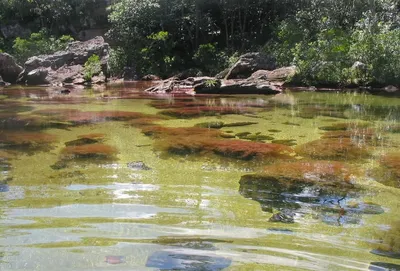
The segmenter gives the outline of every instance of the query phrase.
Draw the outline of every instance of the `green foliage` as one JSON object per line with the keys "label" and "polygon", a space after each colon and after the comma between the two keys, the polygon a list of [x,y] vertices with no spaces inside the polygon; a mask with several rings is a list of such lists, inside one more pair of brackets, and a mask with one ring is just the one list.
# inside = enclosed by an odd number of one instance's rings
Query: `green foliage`
{"label": "green foliage", "polygon": [[127,56],[123,49],[117,47],[110,50],[108,62],[108,70],[111,76],[119,77],[122,76],[123,72],[124,72],[124,68],[127,62]]}
{"label": "green foliage", "polygon": [[57,39],[51,36],[48,36],[45,30],[41,30],[40,32],[31,34],[30,38],[26,39],[21,38],[17,37],[14,42],[13,49],[13,53],[19,62],[23,63],[30,57],[36,55],[53,53],[53,52],[66,49],[67,44],[73,40],[73,37],[64,35]]}
{"label": "green foliage", "polygon": [[4,50],[5,46],[4,40],[1,36],[0,39],[0,52],[1,54]]}
{"label": "green foliage", "polygon": [[[310,85],[317,84],[322,85],[379,84],[400,84],[400,78],[397,71],[400,65],[399,54],[400,38],[398,24],[399,20],[396,1],[388,0],[365,1],[359,0],[352,1],[346,0],[331,1],[313,0],[306,5],[300,7],[296,14],[285,19],[276,30],[276,37],[268,42],[264,47],[263,51],[275,56],[279,65],[297,65],[299,72],[292,80],[292,82]],[[355,62],[359,63],[358,67],[352,67]]]}
{"label": "green foliage", "polygon": [[218,83],[216,79],[210,79],[205,81],[205,86],[211,88],[211,87],[215,87],[217,84]]}
{"label": "green foliage", "polygon": [[351,47],[350,52],[350,57],[354,60],[360,61],[368,66],[367,67],[366,76],[369,82],[375,82],[379,84],[400,84],[400,50],[399,52],[400,44],[400,31],[398,28],[392,29],[387,25],[379,23],[374,33],[372,33],[367,29],[363,28],[355,30],[352,36],[354,42]]}
{"label": "green foliage", "polygon": [[209,44],[201,44],[195,53],[193,59],[198,68],[204,71],[205,74],[213,76],[229,66],[234,64],[238,58],[238,54],[236,53],[228,57],[226,53],[217,48],[217,44],[207,43]]}
{"label": "green foliage", "polygon": [[100,58],[98,55],[94,54],[91,56],[90,56],[84,65],[84,79],[89,82],[92,80],[93,76],[100,74],[102,69],[101,64]]}
{"label": "green foliage", "polygon": [[68,33],[72,26],[78,31],[83,28],[93,27],[94,21],[97,26],[104,26],[107,22],[106,1],[88,0],[0,0],[0,19],[3,24],[15,24],[15,20],[24,25],[28,25],[34,32],[44,28],[48,29],[50,33],[58,35]]}
{"label": "green foliage", "polygon": [[147,73],[152,74],[156,74],[160,76],[165,77],[169,76],[173,71],[174,65],[177,58],[171,54],[175,43],[170,37],[169,33],[165,31],[160,31],[156,33],[152,33],[146,37],[145,46],[140,50],[141,58],[137,63],[139,64],[138,70],[143,74]]}

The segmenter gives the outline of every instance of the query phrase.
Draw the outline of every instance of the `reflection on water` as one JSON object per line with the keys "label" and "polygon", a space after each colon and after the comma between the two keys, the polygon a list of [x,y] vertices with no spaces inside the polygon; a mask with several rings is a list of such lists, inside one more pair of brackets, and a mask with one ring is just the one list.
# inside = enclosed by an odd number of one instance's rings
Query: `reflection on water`
{"label": "reflection on water", "polygon": [[400,161],[400,99],[351,93],[289,93],[273,96],[156,96],[140,92],[151,82],[107,86],[97,89],[71,89],[67,95],[58,88],[0,88],[0,219],[0,270],[309,270],[399,270],[400,236],[398,221]]}

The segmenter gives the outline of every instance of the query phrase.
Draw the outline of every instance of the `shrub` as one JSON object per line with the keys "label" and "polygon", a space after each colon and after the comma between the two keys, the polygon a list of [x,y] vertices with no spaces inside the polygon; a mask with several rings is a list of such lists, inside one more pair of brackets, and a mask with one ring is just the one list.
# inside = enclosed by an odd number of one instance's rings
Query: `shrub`
{"label": "shrub", "polygon": [[220,52],[217,48],[217,44],[213,43],[209,43],[207,44],[201,44],[195,53],[193,58],[198,68],[202,70],[205,74],[210,75],[214,75],[220,72],[225,68],[228,67],[230,62],[235,63],[237,59],[237,55],[233,55],[230,59],[224,52]]}
{"label": "shrub", "polygon": [[93,77],[94,76],[100,74],[101,70],[101,63],[99,55],[93,54],[86,62],[84,65],[84,79],[89,82],[90,82]]}
{"label": "shrub", "polygon": [[125,51],[121,48],[117,47],[118,48],[111,49],[109,54],[108,67],[109,72],[111,76],[119,77],[122,76],[125,67],[127,62],[127,56]]}
{"label": "shrub", "polygon": [[18,37],[14,40],[14,44],[12,48],[13,49],[13,53],[19,62],[25,62],[28,58],[36,55],[53,53],[54,51],[64,50],[69,42],[73,41],[73,38],[71,36],[65,35],[57,39],[52,36],[48,36],[46,30],[42,30],[36,33],[32,33],[28,39],[25,39]]}

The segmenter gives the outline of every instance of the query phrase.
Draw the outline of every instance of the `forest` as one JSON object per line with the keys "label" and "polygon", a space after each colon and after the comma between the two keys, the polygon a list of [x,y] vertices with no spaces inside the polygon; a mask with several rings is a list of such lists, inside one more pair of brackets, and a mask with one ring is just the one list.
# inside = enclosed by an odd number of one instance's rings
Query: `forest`
{"label": "forest", "polygon": [[105,37],[112,47],[109,63],[111,74],[117,77],[121,75],[125,67],[133,67],[139,75],[154,74],[165,78],[188,69],[199,75],[214,75],[235,62],[240,55],[247,52],[261,52],[274,58],[279,67],[295,65],[299,72],[291,79],[295,84],[309,85],[320,84],[342,86],[355,85],[400,85],[400,0],[116,0],[112,1],[92,0],[0,0],[0,51],[11,53],[21,64],[32,56],[61,50],[69,41],[81,39],[80,32],[89,29],[103,29]]}

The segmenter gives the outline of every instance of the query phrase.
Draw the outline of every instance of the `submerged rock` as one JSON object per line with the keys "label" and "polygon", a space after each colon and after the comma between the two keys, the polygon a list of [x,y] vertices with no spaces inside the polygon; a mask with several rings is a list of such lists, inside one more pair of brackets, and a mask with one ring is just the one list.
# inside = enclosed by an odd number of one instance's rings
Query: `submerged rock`
{"label": "submerged rock", "polygon": [[155,268],[161,270],[177,270],[196,271],[200,270],[205,271],[217,271],[222,270],[230,266],[232,261],[226,258],[216,256],[214,251],[208,254],[202,253],[202,255],[195,254],[195,252],[169,249],[169,250],[155,252],[148,258],[146,263],[146,267]]}
{"label": "submerged rock", "polygon": [[399,271],[400,269],[400,265],[396,264],[381,262],[372,262],[369,267],[369,270],[372,271]]}
{"label": "submerged rock", "polygon": [[143,171],[151,170],[151,168],[147,166],[144,162],[140,161],[135,161],[137,162],[131,162],[127,163],[127,167],[134,170],[145,170]]}
{"label": "submerged rock", "polygon": [[382,214],[385,211],[377,204],[361,201],[359,198],[360,189],[351,183],[353,169],[340,162],[316,161],[304,162],[280,163],[265,167],[262,173],[251,175],[245,175],[241,178],[239,191],[244,197],[252,199],[260,203],[263,211],[275,214],[270,218],[270,222],[274,222],[291,223],[304,216],[317,214],[325,223],[339,225],[350,223],[359,223],[362,215]]}
{"label": "submerged rock", "polygon": [[109,264],[120,264],[125,262],[125,257],[123,256],[106,256],[105,258],[105,262]]}

